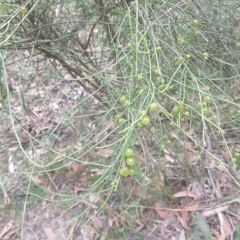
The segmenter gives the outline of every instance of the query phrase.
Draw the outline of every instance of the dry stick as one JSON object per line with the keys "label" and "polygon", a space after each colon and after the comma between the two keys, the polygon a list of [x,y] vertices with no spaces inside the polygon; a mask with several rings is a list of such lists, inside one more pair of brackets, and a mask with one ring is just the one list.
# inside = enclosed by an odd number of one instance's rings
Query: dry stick
{"label": "dry stick", "polygon": [[[85,78],[82,74],[78,69],[74,68],[67,62],[61,57],[54,54],[48,51],[44,48],[38,44],[36,45],[36,49],[37,49],[42,52],[45,53],[48,58],[52,58],[55,59],[60,62],[65,69],[69,72],[69,74],[75,78],[77,77],[75,76],[81,76],[79,77]],[[101,99],[101,97],[100,97],[95,93],[88,87],[80,81],[77,82],[84,88],[84,90],[93,95],[94,99],[95,98],[104,105],[108,107],[108,104]]]}
{"label": "dry stick", "polygon": [[[101,85],[100,81],[95,77],[93,77],[93,78],[97,84],[97,85],[91,81],[90,82],[87,78],[86,81],[87,83],[97,90],[101,91],[102,93],[107,94],[106,92]],[[77,56],[77,58],[81,65],[85,67],[85,69],[89,72],[91,72],[91,70],[88,66],[82,59]],[[61,35],[55,28],[51,27],[51,31],[57,38],[61,39]],[[89,59],[93,68],[98,69],[94,65],[84,48],[83,47],[84,51],[83,54],[88,57],[88,61]],[[25,32],[28,36],[32,36],[33,34],[33,32],[29,33],[29,32],[22,23],[22,26]],[[44,40],[47,38],[42,34],[41,33],[38,37],[43,40]],[[68,52],[70,52],[76,56],[76,55],[73,51],[69,49]],[[39,19],[43,24],[45,21],[45,20],[41,18]],[[47,40],[48,45],[52,44],[51,43],[51,40]],[[82,76],[78,74],[76,74],[76,70],[75,73],[75,74],[82,77],[85,78],[86,78],[86,76]],[[84,88],[85,90],[88,89],[86,86]],[[31,38],[35,39],[35,35]],[[81,44],[80,43],[81,47],[83,46],[82,42]],[[54,59],[58,59],[58,55],[57,57]],[[38,43],[39,43],[39,41],[35,41]],[[61,40],[60,43],[63,43]],[[96,94],[92,94],[95,95],[96,97]],[[83,86],[83,84],[80,85]],[[90,92],[91,94],[93,93],[91,92]],[[51,35],[50,33],[49,36]],[[102,102],[104,101],[99,101]],[[105,103],[104,105],[106,105]],[[31,25],[31,22],[30,23]]]}
{"label": "dry stick", "polygon": [[[225,51],[229,53],[230,54],[232,54],[228,47],[227,46],[222,35],[221,35],[216,31],[215,31],[218,36],[218,38],[221,44]],[[208,22],[211,27],[211,22],[202,9],[202,8],[199,3],[194,0],[191,1],[195,4],[198,9]],[[234,66],[233,69],[236,75],[238,75],[238,72],[236,68]]]}
{"label": "dry stick", "polygon": [[[86,78],[86,76],[83,76],[82,72],[77,69],[72,67],[68,62],[63,59],[65,58],[63,58],[58,55],[52,53],[45,48],[43,48],[37,41],[36,48],[38,49],[42,52],[46,54],[46,56],[53,58],[59,61],[62,65],[70,74],[72,76],[75,78],[77,77],[75,76],[79,76],[83,78]],[[103,101],[100,96],[99,96],[93,91],[84,84],[79,81],[78,82],[88,93],[92,94],[94,98],[95,98],[104,105],[108,107],[108,104]],[[88,83],[97,90],[102,91],[106,94],[106,92],[101,89],[101,86],[98,86],[86,79],[87,84]],[[79,58],[78,57],[79,62],[90,72],[90,70],[86,64]],[[34,36],[32,37],[28,30],[22,25],[23,28],[26,34],[34,39]],[[55,36],[59,37],[60,39],[60,34],[52,28],[51,31],[54,32]],[[43,37],[42,33],[39,37],[42,39],[46,39],[44,35]],[[49,45],[51,44],[51,41],[46,43]],[[97,83],[100,85],[100,84],[98,81]]]}

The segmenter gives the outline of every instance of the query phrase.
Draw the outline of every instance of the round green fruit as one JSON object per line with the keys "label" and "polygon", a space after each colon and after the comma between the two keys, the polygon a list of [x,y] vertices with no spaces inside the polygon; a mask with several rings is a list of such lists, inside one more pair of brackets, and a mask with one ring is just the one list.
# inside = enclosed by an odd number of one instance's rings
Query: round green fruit
{"label": "round green fruit", "polygon": [[200,35],[200,33],[197,29],[194,34],[196,37]]}
{"label": "round green fruit", "polygon": [[181,111],[184,110],[185,107],[183,102],[179,102],[178,107],[179,105],[179,108]]}
{"label": "round green fruit", "polygon": [[165,84],[161,84],[159,89],[161,90],[159,91],[164,91],[167,87],[167,85]]}
{"label": "round green fruit", "polygon": [[198,27],[200,23],[199,22],[198,20],[193,20],[192,22],[192,26],[197,27]]}
{"label": "round green fruit", "polygon": [[178,42],[181,44],[184,44],[185,42],[186,41],[182,38],[178,38]]}
{"label": "round green fruit", "polygon": [[239,158],[240,157],[240,153],[236,152],[235,151],[234,156],[235,158]]}
{"label": "round green fruit", "polygon": [[156,134],[156,128],[155,127],[151,127],[150,130],[150,131],[153,135]]}
{"label": "round green fruit", "polygon": [[132,158],[127,158],[126,160],[126,164],[129,166],[134,166],[136,161],[135,160],[135,159],[131,157]]}
{"label": "round green fruit", "polygon": [[179,63],[183,63],[184,62],[184,58],[180,56],[179,58],[178,56],[177,62]]}
{"label": "round green fruit", "polygon": [[178,117],[179,113],[180,113],[180,109],[179,106],[174,106],[172,110],[172,113],[174,117]]}
{"label": "round green fruit", "polygon": [[141,123],[145,126],[149,125],[150,121],[150,118],[147,116],[146,116],[141,119]]}
{"label": "round green fruit", "polygon": [[156,49],[157,51],[161,51],[163,49],[159,46],[157,46]]}
{"label": "round green fruit", "polygon": [[122,168],[119,170],[119,174],[122,176],[127,177],[129,174],[129,169],[127,167],[123,167],[125,168]]}
{"label": "round green fruit", "polygon": [[144,89],[140,89],[139,91],[139,95],[142,96],[146,95],[146,91]]}
{"label": "round green fruit", "polygon": [[135,174],[135,170],[131,168],[130,170],[129,168],[129,174],[130,176],[134,176]]}
{"label": "round green fruit", "polygon": [[130,158],[132,157],[134,153],[133,149],[129,148],[125,150],[127,151],[124,152],[125,157]]}
{"label": "round green fruit", "polygon": [[150,107],[150,111],[154,112],[158,111],[158,104],[154,102],[155,103],[151,103],[149,107]]}
{"label": "round green fruit", "polygon": [[191,116],[190,115],[190,113],[191,112],[188,111],[184,112],[184,115],[187,117]]}
{"label": "round green fruit", "polygon": [[140,109],[138,112],[138,116],[141,117],[142,117],[146,116],[147,112],[146,110]]}
{"label": "round green fruit", "polygon": [[123,118],[119,118],[118,121],[119,124],[121,124],[125,122],[125,119]]}
{"label": "round green fruit", "polygon": [[209,55],[206,51],[204,54],[203,52],[203,58],[206,60],[208,60]]}
{"label": "round green fruit", "polygon": [[143,76],[142,75],[138,75],[137,78],[138,81],[142,81],[143,80]]}
{"label": "round green fruit", "polygon": [[167,139],[169,140],[166,140],[166,144],[168,147],[171,143],[171,140]]}
{"label": "round green fruit", "polygon": [[211,97],[207,96],[205,96],[203,101],[207,104],[209,104],[211,101]]}
{"label": "round green fruit", "polygon": [[121,96],[119,100],[121,104],[122,103],[123,104],[127,102],[127,97],[126,96],[122,96],[122,98]]}
{"label": "round green fruit", "polygon": [[205,116],[209,115],[209,111],[208,108],[203,108],[203,115]]}

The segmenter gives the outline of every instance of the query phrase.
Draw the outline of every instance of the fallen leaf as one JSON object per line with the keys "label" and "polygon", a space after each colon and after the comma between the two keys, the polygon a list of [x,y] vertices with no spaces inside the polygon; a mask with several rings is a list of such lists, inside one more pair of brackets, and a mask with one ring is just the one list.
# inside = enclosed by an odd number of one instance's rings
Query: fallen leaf
{"label": "fallen leaf", "polygon": [[218,214],[220,225],[221,235],[219,239],[217,240],[224,240],[228,238],[228,237],[231,233],[231,226],[229,222],[227,220],[222,213],[223,212],[218,212]]}
{"label": "fallen leaf", "polygon": [[71,167],[74,173],[79,173],[80,174],[84,172],[85,171],[85,167],[84,166],[77,163],[73,163],[72,162]]}
{"label": "fallen leaf", "polygon": [[69,234],[68,239],[70,240],[74,240],[74,231],[77,221],[77,219],[71,226],[69,230]]}
{"label": "fallen leaf", "polygon": [[198,201],[197,203],[192,205],[186,206],[183,207],[184,210],[189,211],[196,211],[198,209],[199,203]]}
{"label": "fallen leaf", "polygon": [[140,186],[138,186],[134,188],[132,192],[132,194],[136,197],[141,197],[143,199],[147,199],[146,193],[142,191],[142,187]]}
{"label": "fallen leaf", "polygon": [[48,238],[48,240],[56,240],[55,236],[56,236],[52,229],[48,228],[45,228],[44,231]]}
{"label": "fallen leaf", "polygon": [[181,211],[180,214],[180,216],[178,216],[179,220],[183,227],[184,228],[187,230],[189,229],[189,227],[187,223],[188,212],[186,211]]}
{"label": "fallen leaf", "polygon": [[11,200],[8,195],[7,192],[4,191],[4,203],[5,205],[9,205],[11,202]]}
{"label": "fallen leaf", "polygon": [[96,154],[102,157],[108,158],[109,157],[114,153],[114,150],[109,148],[103,148],[101,149],[97,151],[96,150]]}
{"label": "fallen leaf", "polygon": [[40,185],[44,185],[45,183],[44,179],[41,178],[37,175],[32,175],[32,181],[36,184]]}
{"label": "fallen leaf", "polygon": [[0,233],[0,238],[3,238],[6,233],[11,229],[13,224],[12,221],[13,220],[10,221],[6,224],[4,226],[1,232]]}
{"label": "fallen leaf", "polygon": [[182,228],[181,234],[180,232],[179,240],[186,240],[185,233],[185,232]]}
{"label": "fallen leaf", "polygon": [[170,155],[170,153],[169,155],[167,150],[164,150],[164,154],[165,152],[164,156],[167,161],[173,164],[175,161]]}
{"label": "fallen leaf", "polygon": [[140,224],[140,225],[136,230],[136,232],[140,232],[143,227],[147,224],[147,221],[148,223],[150,219],[151,221],[153,212],[151,209],[150,211],[148,211],[144,220],[143,219],[144,222]]}
{"label": "fallen leaf", "polygon": [[101,229],[105,228],[104,227],[104,224],[103,223],[100,219],[95,216],[91,218],[94,228]]}
{"label": "fallen leaf", "polygon": [[214,209],[208,210],[202,213],[203,216],[205,217],[209,217],[216,214],[224,211],[228,209],[228,205],[224,205],[226,206],[222,206]]}
{"label": "fallen leaf", "polygon": [[191,197],[195,199],[196,200],[200,199],[199,198],[199,196],[193,192],[189,191],[181,191],[177,193],[176,192],[173,196],[176,198],[183,197]]}
{"label": "fallen leaf", "polygon": [[12,160],[12,159],[11,155],[8,160],[8,170],[10,173],[14,173],[15,171],[15,167]]}
{"label": "fallen leaf", "polygon": [[165,219],[169,217],[169,212],[165,211],[167,210],[160,209],[157,205],[156,203],[155,206],[154,210],[156,211],[160,218],[164,220]]}

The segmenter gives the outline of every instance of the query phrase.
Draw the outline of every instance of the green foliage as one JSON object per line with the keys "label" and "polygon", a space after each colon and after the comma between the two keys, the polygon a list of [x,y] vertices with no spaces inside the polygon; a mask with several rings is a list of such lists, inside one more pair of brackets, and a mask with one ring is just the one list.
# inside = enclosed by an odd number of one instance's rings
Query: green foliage
{"label": "green foliage", "polygon": [[[27,1],[23,6],[14,1],[0,5],[1,23],[0,46],[6,57],[5,62],[0,61],[0,72],[3,64],[14,69],[14,84],[13,95],[7,110],[22,157],[29,169],[37,167],[37,171],[45,174],[54,187],[54,194],[58,192],[49,170],[58,172],[60,167],[64,169],[74,162],[88,169],[80,171],[76,166],[73,171],[78,174],[86,174],[93,182],[83,198],[93,193],[100,194],[109,191],[108,200],[113,190],[117,190],[119,182],[129,179],[133,182],[151,186],[152,172],[156,168],[164,172],[164,176],[170,183],[182,178],[198,178],[199,170],[208,164],[207,158],[203,161],[196,159],[190,161],[186,153],[188,144],[196,146],[196,155],[205,156],[207,152],[219,165],[223,162],[219,155],[211,152],[209,143],[216,141],[217,146],[221,142],[225,151],[230,157],[230,162],[224,163],[223,167],[235,183],[240,186],[235,176],[229,172],[233,169],[237,169],[236,163],[228,146],[225,132],[232,128],[239,134],[239,69],[240,63],[238,46],[240,41],[239,18],[239,4],[234,1],[204,1],[200,4],[195,1],[149,1],[145,0],[133,1],[38,1]],[[54,118],[54,126],[51,130],[40,133],[39,129],[33,130],[44,119],[40,119],[25,127],[27,111],[39,116]],[[26,135],[32,150],[40,148],[52,154],[52,159],[41,153],[33,160],[24,146],[20,137]],[[71,128],[74,137],[70,138],[69,143],[58,136],[60,126],[64,129]],[[211,240],[206,223],[201,216],[197,215],[199,226],[205,238]],[[5,85],[10,83],[10,72],[0,75]],[[166,164],[164,157],[165,152],[171,160],[168,169],[162,169]],[[11,103],[22,103],[21,112],[13,113],[13,109],[19,109]],[[36,188],[36,195],[44,197],[40,189]],[[126,152],[130,145],[135,150]],[[51,115],[43,111],[48,107]],[[28,91],[35,82],[34,90]],[[48,84],[44,83],[44,78],[49,79]],[[0,79],[0,89],[3,85]]]}
{"label": "green foliage", "polygon": [[203,218],[201,214],[197,213],[196,212],[197,224],[199,226],[200,230],[201,231],[203,235],[205,240],[211,240],[213,239],[211,235],[209,227],[206,222],[204,218]]}

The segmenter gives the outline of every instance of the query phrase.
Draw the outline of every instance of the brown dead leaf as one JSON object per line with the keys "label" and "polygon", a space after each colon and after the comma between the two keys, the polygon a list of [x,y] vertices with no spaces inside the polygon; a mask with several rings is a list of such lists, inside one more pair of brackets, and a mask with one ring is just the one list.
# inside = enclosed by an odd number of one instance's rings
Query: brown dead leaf
{"label": "brown dead leaf", "polygon": [[118,228],[119,224],[117,218],[114,216],[116,215],[114,211],[114,210],[110,205],[106,204],[105,208],[108,213],[114,218],[112,219],[109,218],[109,226],[110,228],[113,224],[114,222],[115,224]]}
{"label": "brown dead leaf", "polygon": [[136,230],[136,232],[142,231],[141,230],[149,221],[150,220],[152,219],[152,215],[153,213],[152,209],[150,209],[145,216],[144,221],[143,219],[144,222],[140,224],[140,225]]}
{"label": "brown dead leaf", "polygon": [[43,179],[37,175],[32,175],[32,181],[36,184],[40,185],[44,185],[45,183],[44,179]]}
{"label": "brown dead leaf", "polygon": [[128,188],[132,189],[133,188],[133,184],[132,183],[131,178],[126,178]]}
{"label": "brown dead leaf", "polygon": [[192,205],[186,206],[183,207],[184,210],[189,211],[196,211],[198,209],[199,203],[198,201],[197,203]]}
{"label": "brown dead leaf", "polygon": [[143,199],[147,199],[146,193],[142,191],[142,187],[140,186],[136,186],[138,187],[135,187],[132,193],[133,195],[137,197],[141,197]]}
{"label": "brown dead leaf", "polygon": [[114,150],[109,148],[101,148],[103,149],[99,149],[97,152],[96,150],[96,154],[102,157],[108,158],[109,157],[114,153]]}
{"label": "brown dead leaf", "polygon": [[188,230],[189,228],[187,221],[188,215],[188,211],[182,211],[180,212],[180,216],[178,216],[178,218],[184,229]]}
{"label": "brown dead leaf", "polygon": [[156,211],[160,218],[164,220],[165,219],[169,217],[169,212],[168,212],[165,210],[159,208],[157,204],[155,204],[154,210]]}
{"label": "brown dead leaf", "polygon": [[9,205],[11,202],[11,200],[8,195],[7,192],[4,191],[4,203],[5,205]]}
{"label": "brown dead leaf", "polygon": [[69,230],[69,234],[68,239],[70,240],[74,240],[74,231],[77,221],[77,219],[71,226]]}
{"label": "brown dead leaf", "polygon": [[193,200],[198,200],[199,198],[199,196],[193,192],[191,191],[181,191],[179,192],[174,194],[173,196],[176,198],[185,197],[190,197],[195,199]]}
{"label": "brown dead leaf", "polygon": [[44,231],[48,238],[48,240],[56,240],[55,236],[56,236],[52,229],[50,228],[45,228]]}
{"label": "brown dead leaf", "polygon": [[103,223],[100,219],[95,216],[91,218],[94,228],[99,229],[103,229],[104,228],[104,224]]}
{"label": "brown dead leaf", "polygon": [[228,205],[224,205],[226,206],[221,206],[217,208],[208,210],[202,213],[203,216],[205,217],[209,217],[211,216],[227,210],[228,209]]}
{"label": "brown dead leaf", "polygon": [[76,173],[80,174],[84,172],[85,171],[85,167],[84,166],[77,163],[73,163],[72,162],[71,167],[74,173]]}
{"label": "brown dead leaf", "polygon": [[0,233],[0,238],[2,238],[5,239],[3,238],[5,234],[6,235],[8,231],[12,228],[13,223],[12,220],[10,221],[6,224],[4,226],[1,232]]}
{"label": "brown dead leaf", "polygon": [[185,233],[185,232],[182,228],[181,234],[180,232],[179,240],[186,240]]}
{"label": "brown dead leaf", "polygon": [[167,161],[173,164],[175,162],[174,158],[172,158],[167,150],[164,150],[164,156]]}
{"label": "brown dead leaf", "polygon": [[231,233],[231,226],[227,219],[226,219],[222,213],[223,212],[218,212],[219,222],[220,222],[221,238],[220,236],[219,240],[225,240]]}

